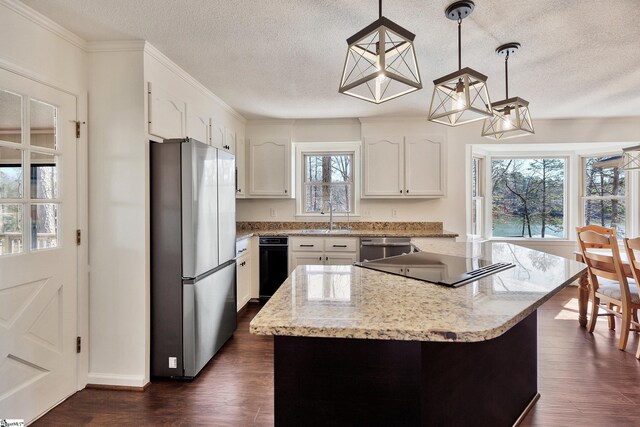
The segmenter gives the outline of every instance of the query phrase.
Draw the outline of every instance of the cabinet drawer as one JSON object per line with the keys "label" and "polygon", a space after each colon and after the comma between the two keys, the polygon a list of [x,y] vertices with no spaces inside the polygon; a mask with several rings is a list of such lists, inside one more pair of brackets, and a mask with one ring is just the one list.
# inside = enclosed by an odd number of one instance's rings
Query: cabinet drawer
{"label": "cabinet drawer", "polygon": [[290,240],[289,249],[292,251],[323,251],[323,238],[309,237],[291,237]]}
{"label": "cabinet drawer", "polygon": [[325,252],[356,252],[358,244],[358,238],[325,238],[324,247]]}
{"label": "cabinet drawer", "polygon": [[235,242],[237,243],[236,244],[236,258],[246,254],[248,253],[249,244],[250,238],[246,238]]}

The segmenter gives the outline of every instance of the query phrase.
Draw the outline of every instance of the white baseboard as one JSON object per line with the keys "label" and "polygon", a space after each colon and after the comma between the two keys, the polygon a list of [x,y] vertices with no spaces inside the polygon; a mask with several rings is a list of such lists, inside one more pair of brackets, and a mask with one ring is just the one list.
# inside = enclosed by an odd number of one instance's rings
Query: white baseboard
{"label": "white baseboard", "polygon": [[143,375],[127,375],[103,373],[98,373],[90,372],[87,378],[87,384],[112,386],[129,387],[135,387],[142,388],[147,384],[148,380],[147,381]]}

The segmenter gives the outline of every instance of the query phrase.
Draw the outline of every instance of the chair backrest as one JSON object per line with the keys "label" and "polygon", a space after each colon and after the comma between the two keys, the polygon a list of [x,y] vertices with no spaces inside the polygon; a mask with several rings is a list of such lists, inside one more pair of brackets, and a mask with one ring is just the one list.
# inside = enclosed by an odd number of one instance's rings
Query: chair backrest
{"label": "chair backrest", "polygon": [[[584,231],[592,231],[599,234],[605,234],[612,235],[616,238],[616,229],[597,225],[588,225],[581,227],[577,227],[576,230],[578,234]],[[602,244],[594,243],[588,245],[594,245],[586,247],[592,247],[601,248],[605,247],[607,248],[610,246],[602,246]]]}
{"label": "chair backrest", "polygon": [[[610,234],[601,234],[588,230],[577,233],[579,246],[584,260],[587,265],[588,274],[592,285],[597,292],[599,286],[598,277],[616,281],[620,283],[623,299],[630,300],[630,294],[627,280],[623,271],[618,244],[614,233]],[[611,249],[611,254],[591,252],[588,249],[607,248]]]}
{"label": "chair backrest", "polygon": [[636,282],[640,287],[640,260],[635,255],[634,251],[640,252],[640,237],[631,239],[629,238],[624,238],[624,243],[628,258],[631,271]]}

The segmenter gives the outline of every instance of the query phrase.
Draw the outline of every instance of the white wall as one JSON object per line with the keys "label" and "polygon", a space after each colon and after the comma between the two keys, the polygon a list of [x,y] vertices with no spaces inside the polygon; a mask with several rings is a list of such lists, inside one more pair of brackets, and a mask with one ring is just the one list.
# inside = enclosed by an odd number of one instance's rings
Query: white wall
{"label": "white wall", "polygon": [[145,135],[143,55],[141,51],[91,52],[89,63],[90,87],[89,101],[90,123],[90,223],[91,229],[90,254],[91,276],[90,311],[90,334],[91,338],[89,383],[143,386],[148,380],[148,351],[145,347],[148,337],[148,255],[146,209],[147,177],[145,168],[148,152]]}
{"label": "white wall", "polygon": [[[458,233],[463,238],[466,234],[466,222],[467,184],[469,168],[466,162],[469,154],[469,146],[475,144],[503,144],[480,136],[481,122],[474,123],[454,128],[428,122],[425,118],[381,118],[361,119],[361,137],[372,135],[443,135],[447,142],[447,194],[445,198],[428,200],[382,200],[362,199],[361,211],[371,211],[371,218],[362,217],[361,221],[442,221],[446,230]],[[597,148],[600,142],[620,142],[637,143],[640,139],[640,118],[583,119],[563,120],[538,120],[534,119],[536,135],[509,140],[514,144],[574,143],[582,149],[590,146]],[[244,221],[295,221],[295,204],[294,200],[262,199],[246,199],[238,202],[238,219]],[[315,139],[313,135],[317,133],[319,141],[334,140],[347,140],[344,135],[357,136],[357,123],[352,121],[350,130],[327,135],[326,129],[328,120],[320,120],[314,129],[314,120],[303,120],[304,131],[297,131],[298,120],[292,124],[292,135],[304,135],[307,141]],[[571,250],[547,247],[537,242],[537,247],[551,252],[569,254],[573,247],[571,243],[567,245]],[[255,122],[248,122],[249,134],[259,127]],[[275,218],[270,216],[270,208],[275,208],[278,214]],[[398,210],[397,218],[391,217],[391,208]]]}

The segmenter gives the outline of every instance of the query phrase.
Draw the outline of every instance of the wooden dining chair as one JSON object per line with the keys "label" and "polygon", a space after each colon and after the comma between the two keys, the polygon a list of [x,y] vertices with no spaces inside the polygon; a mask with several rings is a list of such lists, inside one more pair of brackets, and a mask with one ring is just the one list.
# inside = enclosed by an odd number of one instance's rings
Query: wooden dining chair
{"label": "wooden dining chair", "polygon": [[[592,231],[599,234],[606,234],[616,236],[616,228],[610,228],[593,224],[575,228],[578,234],[584,231]],[[586,248],[609,248],[608,243],[607,245],[596,243],[585,243]],[[608,316],[608,325],[610,330],[615,330],[615,320],[613,316],[611,315],[602,314]],[[613,304],[608,304],[606,308],[612,309],[616,309],[616,311],[620,312],[620,307]]]}
{"label": "wooden dining chair", "polygon": [[[625,248],[628,258],[629,264],[633,277],[635,281],[635,290],[636,296],[638,295],[640,290],[639,286],[640,282],[640,260],[636,256],[636,252],[640,254],[640,237],[630,239],[625,237],[624,242]],[[640,359],[640,342],[636,352],[636,358]],[[638,320],[636,315],[635,321]],[[630,286],[631,289],[631,283]]]}
{"label": "wooden dining chair", "polygon": [[[632,323],[637,325],[633,313],[640,308],[640,299],[634,281],[631,288],[623,269],[618,245],[615,234],[601,234],[588,230],[577,233],[581,252],[586,263],[590,286],[589,290],[592,304],[591,316],[589,320],[588,329],[590,333],[594,331],[598,316],[610,316],[610,330],[613,316],[621,317],[621,325],[619,349],[625,350]],[[591,252],[588,248],[611,248],[611,255]],[[615,311],[612,306],[619,306],[621,311]],[[599,314],[600,309],[604,310],[606,314]]]}

